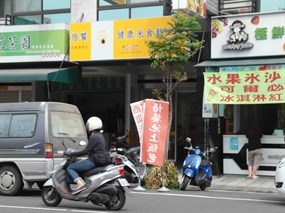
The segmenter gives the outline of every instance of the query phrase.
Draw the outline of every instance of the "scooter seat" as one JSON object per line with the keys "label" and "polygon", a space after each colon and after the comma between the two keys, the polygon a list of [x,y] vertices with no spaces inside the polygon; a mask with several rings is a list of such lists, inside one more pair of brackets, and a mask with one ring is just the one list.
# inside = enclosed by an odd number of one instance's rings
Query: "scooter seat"
{"label": "scooter seat", "polygon": [[86,172],[85,171],[83,175],[85,176],[89,176],[104,172],[105,172],[107,167],[111,165],[105,165],[107,166],[97,167],[93,168],[93,169]]}

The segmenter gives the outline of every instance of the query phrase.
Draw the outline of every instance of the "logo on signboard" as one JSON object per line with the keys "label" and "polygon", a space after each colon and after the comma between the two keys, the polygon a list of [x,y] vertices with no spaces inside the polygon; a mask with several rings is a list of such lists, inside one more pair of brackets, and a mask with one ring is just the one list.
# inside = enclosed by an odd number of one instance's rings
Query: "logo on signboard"
{"label": "logo on signboard", "polygon": [[249,37],[248,32],[247,34],[244,30],[246,26],[239,20],[235,20],[230,27],[232,33],[227,41],[227,44],[224,44],[222,48],[225,50],[236,50],[251,49],[254,45],[251,43],[247,42]]}

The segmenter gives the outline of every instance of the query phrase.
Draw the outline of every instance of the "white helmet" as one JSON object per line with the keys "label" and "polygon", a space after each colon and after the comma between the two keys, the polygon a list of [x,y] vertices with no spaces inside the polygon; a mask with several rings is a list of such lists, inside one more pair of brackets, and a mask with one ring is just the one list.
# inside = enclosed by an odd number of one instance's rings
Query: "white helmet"
{"label": "white helmet", "polygon": [[103,125],[102,120],[100,118],[96,117],[90,117],[87,121],[86,123],[86,127],[87,131],[91,132],[97,129],[102,129]]}

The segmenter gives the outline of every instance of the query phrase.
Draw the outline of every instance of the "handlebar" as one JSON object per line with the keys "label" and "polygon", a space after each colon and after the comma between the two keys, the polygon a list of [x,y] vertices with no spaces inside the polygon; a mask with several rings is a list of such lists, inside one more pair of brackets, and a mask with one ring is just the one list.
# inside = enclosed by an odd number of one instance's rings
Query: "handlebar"
{"label": "handlebar", "polygon": [[190,144],[189,147],[184,146],[186,147],[183,148],[189,151],[193,151],[196,153],[194,154],[205,156],[203,157],[207,157],[207,154],[209,153],[213,153],[219,148],[217,147],[208,149],[210,150],[205,151],[205,152],[198,148],[194,148],[192,145],[191,140],[192,139],[188,137],[187,136],[186,141]]}

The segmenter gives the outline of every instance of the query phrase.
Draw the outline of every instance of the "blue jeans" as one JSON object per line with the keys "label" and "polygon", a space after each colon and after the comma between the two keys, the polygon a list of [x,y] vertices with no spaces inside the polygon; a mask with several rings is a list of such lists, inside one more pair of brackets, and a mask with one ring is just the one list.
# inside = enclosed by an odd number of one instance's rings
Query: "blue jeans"
{"label": "blue jeans", "polygon": [[82,160],[68,165],[67,169],[66,170],[66,183],[68,184],[75,183],[80,177],[78,173],[88,171],[94,168],[95,168],[95,164],[87,159],[86,160]]}

